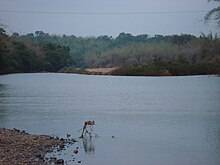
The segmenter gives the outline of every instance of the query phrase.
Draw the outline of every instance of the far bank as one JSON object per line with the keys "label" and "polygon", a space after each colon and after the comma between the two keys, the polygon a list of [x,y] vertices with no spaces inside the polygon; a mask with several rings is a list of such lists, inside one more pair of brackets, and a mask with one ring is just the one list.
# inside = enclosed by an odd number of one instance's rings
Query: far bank
{"label": "far bank", "polygon": [[179,76],[200,75],[220,75],[220,66],[217,62],[208,64],[203,63],[195,64],[181,64],[170,62],[161,62],[159,63],[153,63],[145,65],[124,65],[119,67],[107,68],[88,68],[84,69],[76,68],[63,69],[59,71],[62,73],[76,73],[80,74],[97,75],[107,75],[128,76]]}

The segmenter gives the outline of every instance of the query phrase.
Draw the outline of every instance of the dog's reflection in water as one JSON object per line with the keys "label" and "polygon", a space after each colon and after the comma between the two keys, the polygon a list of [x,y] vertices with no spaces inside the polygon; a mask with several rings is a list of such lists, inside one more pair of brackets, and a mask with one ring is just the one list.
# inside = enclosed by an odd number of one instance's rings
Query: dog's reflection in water
{"label": "dog's reflection in water", "polygon": [[83,140],[83,144],[84,150],[86,154],[91,154],[89,155],[95,154],[95,145],[93,140],[95,140],[89,136],[84,136],[82,140]]}

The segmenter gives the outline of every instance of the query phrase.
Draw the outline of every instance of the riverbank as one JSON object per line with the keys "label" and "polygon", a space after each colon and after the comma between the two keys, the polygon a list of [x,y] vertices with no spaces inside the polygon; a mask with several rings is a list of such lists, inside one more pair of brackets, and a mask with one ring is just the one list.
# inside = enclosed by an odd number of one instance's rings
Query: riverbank
{"label": "riverbank", "polygon": [[78,68],[65,68],[63,69],[62,69],[58,72],[63,73],[73,73],[80,74],[95,75],[111,75],[114,70],[118,68],[88,68],[84,69]]}
{"label": "riverbank", "polygon": [[[163,63],[159,65],[156,63],[151,63],[153,64],[143,65],[124,65],[119,67],[105,68],[84,68],[86,69],[78,68],[74,68],[70,67],[68,68],[64,68],[54,73],[67,73],[76,74],[95,75],[103,75],[124,76],[182,76],[203,75],[216,75],[220,76],[220,65],[218,64],[201,64],[203,63],[197,64],[185,64],[167,63]],[[25,73],[23,72],[10,72],[13,73]],[[24,72],[27,73],[32,73],[30,72]],[[7,74],[11,74],[9,73],[4,73]]]}
{"label": "riverbank", "polygon": [[16,129],[12,129],[0,128],[0,164],[8,165],[15,164],[32,164],[36,165],[41,164],[47,164],[51,163],[56,164],[64,164],[64,160],[63,159],[51,158],[45,158],[45,154],[49,152],[51,152],[55,150],[60,150],[64,149],[66,144],[72,143],[75,141],[46,135],[37,135],[26,133],[25,131],[21,131]]}
{"label": "riverbank", "polygon": [[85,69],[89,74],[96,75],[111,75],[111,73],[117,68],[87,68],[89,69]]}
{"label": "riverbank", "polygon": [[60,71],[60,73],[73,73],[77,74],[98,75],[104,75],[125,76],[181,76],[202,75],[220,75],[220,66],[218,65],[195,64],[189,64],[179,65],[171,63],[171,64],[164,63],[164,65],[148,64],[150,65],[124,65],[120,67],[110,68],[94,68],[78,69],[80,68],[72,69],[65,69]]}

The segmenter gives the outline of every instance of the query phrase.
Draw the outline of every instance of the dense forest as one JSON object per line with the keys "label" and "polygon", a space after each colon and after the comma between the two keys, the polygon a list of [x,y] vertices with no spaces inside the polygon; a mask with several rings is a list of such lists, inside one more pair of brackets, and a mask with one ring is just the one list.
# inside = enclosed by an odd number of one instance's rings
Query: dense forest
{"label": "dense forest", "polygon": [[0,74],[20,72],[55,72],[69,70],[73,71],[77,68],[89,68],[112,67],[118,68],[111,74],[118,75],[182,75],[205,74],[220,74],[220,39],[211,33],[207,35],[202,34],[198,37],[189,34],[173,35],[164,36],[160,35],[150,36],[146,34],[134,36],[128,33],[121,33],[115,38],[105,35],[97,37],[77,37],[73,35],[68,36],[66,35],[61,36],[55,35],[51,35],[42,31],[37,31],[33,34],[19,35],[18,33],[14,33],[11,35],[7,35],[4,28],[0,28]]}

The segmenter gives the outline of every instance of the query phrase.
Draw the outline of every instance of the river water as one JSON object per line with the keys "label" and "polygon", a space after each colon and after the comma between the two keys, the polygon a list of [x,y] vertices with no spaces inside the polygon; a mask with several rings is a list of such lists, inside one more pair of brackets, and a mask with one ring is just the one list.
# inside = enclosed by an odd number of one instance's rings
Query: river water
{"label": "river water", "polygon": [[[202,165],[220,165],[220,77],[212,76],[154,77],[126,77],[104,76],[95,76],[71,74],[45,73],[36,73],[34,74],[13,74],[0,76],[0,127],[15,128],[38,134],[46,134],[63,137],[66,137],[66,132],[79,141],[58,155],[66,160],[66,164],[80,164],[78,161],[86,165],[124,165],[143,165],[147,164],[152,165],[193,165],[197,164]],[[95,120],[96,124],[93,128],[93,132],[99,136],[85,139],[77,139],[80,135],[79,131],[86,120]],[[79,153],[75,156],[72,151],[79,146]]]}

